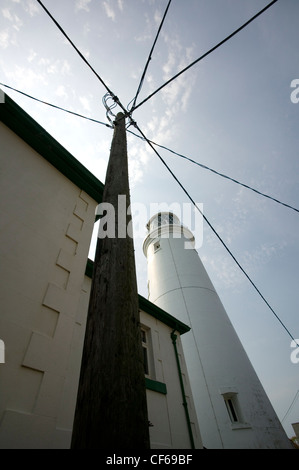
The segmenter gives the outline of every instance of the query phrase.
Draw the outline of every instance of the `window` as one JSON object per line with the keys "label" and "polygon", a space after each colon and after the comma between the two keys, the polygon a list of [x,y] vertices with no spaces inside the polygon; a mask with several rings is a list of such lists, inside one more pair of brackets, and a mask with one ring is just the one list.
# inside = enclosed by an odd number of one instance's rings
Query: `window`
{"label": "window", "polygon": [[225,402],[230,419],[232,423],[234,423],[239,422],[239,421],[236,409],[232,398],[229,398],[225,399]]}
{"label": "window", "polygon": [[160,242],[158,241],[154,243],[154,253],[160,249]]}
{"label": "window", "polygon": [[230,421],[231,425],[231,429],[235,430],[249,428],[252,426],[249,423],[245,421],[242,413],[238,398],[238,390],[234,387],[224,387],[219,391],[222,396],[224,400],[225,405]]}
{"label": "window", "polygon": [[156,379],[155,370],[154,354],[152,340],[152,331],[147,325],[141,324],[140,326],[141,340],[143,360],[145,377],[154,380]]}
{"label": "window", "polygon": [[143,355],[144,371],[145,375],[148,376],[149,376],[150,369],[149,368],[149,348],[148,333],[146,329],[145,328],[141,328],[141,338]]}
{"label": "window", "polygon": [[158,213],[158,227],[162,226],[163,225],[172,225],[174,222],[174,217],[172,213]]}

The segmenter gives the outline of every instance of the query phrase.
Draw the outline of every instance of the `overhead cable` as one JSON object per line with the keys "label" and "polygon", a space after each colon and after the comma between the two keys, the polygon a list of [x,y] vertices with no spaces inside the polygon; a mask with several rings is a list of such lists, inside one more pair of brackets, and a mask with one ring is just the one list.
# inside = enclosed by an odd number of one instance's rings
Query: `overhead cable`
{"label": "overhead cable", "polygon": [[133,109],[135,106],[137,98],[141,90],[144,80],[147,70],[149,63],[152,57],[152,54],[162,27],[169,8],[170,4],[172,0],[169,0],[158,30],[152,47],[147,60],[138,88],[134,100],[133,98],[133,103],[131,108]]}
{"label": "overhead cable", "polygon": [[224,39],[200,57],[194,61],[162,85],[158,89],[152,93],[146,98],[130,110],[133,111],[132,112],[138,108],[151,98],[162,89],[194,65],[204,58],[210,54],[226,42],[238,33],[258,17],[279,0],[273,0],[265,7],[251,18],[245,23]]}
{"label": "overhead cable", "polygon": [[82,115],[77,113],[58,106],[42,100],[32,96],[15,88],[14,88],[3,83],[0,83],[0,85],[12,90],[29,98],[43,104],[54,108],[68,113],[84,119],[89,120],[98,124],[100,124],[110,128],[113,127],[108,124],[92,118]]}
{"label": "overhead cable", "polygon": [[[205,215],[204,215],[188,192],[155,148],[154,145],[159,145],[149,140],[140,129],[135,121],[131,120],[131,124],[135,126],[140,133],[142,137],[139,136],[131,131],[127,131],[147,142],[179,185],[185,193],[196,209],[199,211],[203,218],[228,252],[241,270],[269,308],[295,343],[299,346],[296,341],[287,328],[283,323],[265,298],[261,293],[232,253],[231,251],[216,231]],[[2,83],[0,83],[1,86],[4,86],[22,94],[41,103],[75,115],[82,118],[90,120],[97,123],[105,125],[107,127],[113,127],[100,121],[95,120],[59,107],[38,99],[31,96],[27,94]]]}
{"label": "overhead cable", "polygon": [[77,52],[83,60],[89,67],[97,77],[106,89],[108,93],[119,106],[123,109],[125,116],[130,118],[132,123],[140,133],[145,141],[147,142],[176,181],[185,193],[194,206],[200,213],[213,232],[233,259],[237,265],[269,308],[296,345],[299,346],[290,332],[278,316],[252,280],[237,260],[231,251],[206,217],[199,208],[186,189],[163,159],[150,141],[146,137],[137,124],[131,117],[131,113],[164,87],[200,60],[217,48],[236,34],[276,2],[278,0],[274,0],[237,30],[214,47],[209,51],[180,72],[140,103],[128,113],[119,100],[112,92],[105,83],[70,39],[62,28],[42,3],[41,0],[37,0],[42,7]]}
{"label": "overhead cable", "polygon": [[296,400],[299,395],[299,390],[297,390],[296,395],[295,393],[294,399],[293,399],[291,404],[288,409],[283,418],[281,421],[281,423],[283,422],[291,410],[291,409],[293,406]]}
{"label": "overhead cable", "polygon": [[[165,146],[159,144],[149,139],[147,140],[154,145],[168,151],[197,165],[204,169],[208,170],[224,178],[242,186],[252,191],[277,203],[293,210],[299,213],[299,209],[292,206],[262,192],[246,184],[242,183],[235,179],[217,171],[207,166],[195,161],[190,158],[171,149]],[[111,123],[111,125],[75,112],[69,110],[50,103],[32,96],[28,94],[10,86],[0,82],[0,86],[3,86],[38,102],[43,104],[68,113],[73,115],[105,126],[109,128],[113,128],[112,120],[108,116],[112,114],[110,109],[107,105],[107,100],[111,96],[105,96],[109,94],[108,93],[104,96],[103,101],[107,111],[106,115],[108,119]],[[139,135],[128,129],[127,129],[129,133],[142,140],[147,141],[143,137]],[[134,121],[130,120],[132,121],[127,126],[133,125]]]}
{"label": "overhead cable", "polygon": [[[297,212],[299,212],[299,209],[279,200],[252,187],[220,172],[198,162],[169,148],[152,141],[153,140],[147,139],[150,143],[184,159],[199,166],[204,169],[208,170],[217,175],[239,185],[273,201]],[[39,99],[24,92],[5,84],[0,82],[0,86],[3,86],[18,93],[38,102],[59,110],[90,121],[103,125],[103,126],[113,128],[112,120],[108,117],[109,113],[106,103],[105,106],[107,110],[106,116],[111,123],[111,125],[105,123],[96,119],[91,118],[75,112],[47,102]],[[142,140],[146,141],[143,137],[130,130],[127,129],[129,133]],[[107,101],[106,94],[103,99],[103,103]],[[130,125],[135,122],[131,120]]]}
{"label": "overhead cable", "polygon": [[[217,175],[222,177],[248,189],[254,192],[275,202],[295,211],[299,213],[299,209],[296,208],[275,198],[260,191],[231,177],[217,171],[188,157],[177,152],[165,146],[156,143],[151,140],[149,140],[152,144],[156,146],[164,149],[175,155],[187,160],[188,161],[201,167],[202,168],[210,171]],[[127,131],[138,137],[141,137],[131,131]]]}
{"label": "overhead cable", "polygon": [[229,254],[246,277],[256,291],[287,333],[295,343],[299,346],[296,340],[286,326],[279,317],[266,299],[236,258],[232,252],[203,213],[195,202],[194,200],[186,189],[155,148],[136,123],[135,122],[135,126],[145,140],[156,154],[166,168],[184,192],[195,208],[202,216],[205,221],[221,243]]}
{"label": "overhead cable", "polygon": [[88,66],[99,80],[106,89],[108,93],[112,96],[114,100],[123,110],[125,114],[126,115],[127,115],[127,111],[123,105],[120,102],[117,96],[112,92],[104,81],[91,65],[88,61],[76,46],[64,30],[52,15],[43,4],[41,0],[37,0],[37,1],[44,10],[55,24],[69,42],[79,55],[81,58]]}

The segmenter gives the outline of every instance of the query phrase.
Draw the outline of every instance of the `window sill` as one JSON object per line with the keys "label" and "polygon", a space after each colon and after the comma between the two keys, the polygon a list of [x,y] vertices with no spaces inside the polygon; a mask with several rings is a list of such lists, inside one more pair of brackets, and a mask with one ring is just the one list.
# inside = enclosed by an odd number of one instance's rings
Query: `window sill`
{"label": "window sill", "polygon": [[165,383],[160,382],[147,378],[145,378],[145,384],[147,389],[158,392],[158,393],[167,394],[167,390],[166,385]]}
{"label": "window sill", "polygon": [[232,430],[249,429],[251,428],[251,425],[248,423],[244,423],[238,422],[240,423],[231,423],[231,428]]}

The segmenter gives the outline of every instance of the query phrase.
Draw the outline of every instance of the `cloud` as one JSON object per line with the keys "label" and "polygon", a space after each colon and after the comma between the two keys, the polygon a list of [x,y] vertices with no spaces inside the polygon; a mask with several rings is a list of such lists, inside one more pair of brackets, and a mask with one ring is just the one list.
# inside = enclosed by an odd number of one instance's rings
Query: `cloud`
{"label": "cloud", "polygon": [[[147,124],[147,130],[150,134],[149,138],[154,141],[165,145],[172,140],[178,129],[174,124],[174,118],[179,114],[186,112],[196,80],[196,74],[190,71],[187,76],[183,74],[164,87],[150,102],[152,109],[152,118]],[[147,72],[145,82],[147,86],[147,93],[153,93],[161,84],[161,76],[162,76],[164,83],[174,76],[186,66],[191,60],[193,46],[183,47],[180,41],[175,34],[170,34],[162,33],[162,39],[166,47],[166,61],[160,65],[161,75],[155,74]],[[158,11],[155,16],[158,18]],[[156,117],[159,113],[159,119]]]}
{"label": "cloud", "polygon": [[9,9],[10,8],[3,8],[2,13],[2,14],[4,17],[6,19],[12,22],[13,23],[15,23],[15,27],[18,31],[20,28],[18,27],[22,26],[23,23],[17,15],[12,15],[12,14]]}
{"label": "cloud", "polygon": [[92,143],[87,143],[86,141],[82,141],[81,145],[76,149],[76,157],[80,159],[80,161],[84,161],[84,166],[96,176],[100,181],[104,182],[105,180],[107,164],[110,151],[111,141],[112,140],[104,138],[95,145]]}
{"label": "cloud", "polygon": [[[182,111],[186,112],[189,101],[195,84],[196,78],[195,72],[187,71],[175,79],[162,90],[162,96],[165,103],[170,107],[175,106],[175,113],[182,110]],[[168,48],[168,56],[167,61],[162,68],[163,74],[163,78],[165,82],[173,77],[187,66],[191,61],[193,47],[183,47],[181,43],[177,37],[171,37],[167,34],[163,34],[164,41]]]}
{"label": "cloud", "polygon": [[13,28],[19,31],[22,25],[23,25],[23,21],[16,15],[15,14],[13,15],[8,7],[4,9],[2,9],[2,13],[3,17],[13,23]]}
{"label": "cloud", "polygon": [[48,85],[47,74],[45,73],[35,72],[31,67],[27,68],[22,66],[17,65],[9,71],[6,71],[6,77],[11,80],[11,82],[17,87],[23,90],[29,90],[33,87],[36,87],[37,83],[41,83],[44,85]]}
{"label": "cloud", "polygon": [[83,29],[84,35],[87,35],[91,30],[90,24],[88,22],[84,24]]}
{"label": "cloud", "polygon": [[80,98],[79,96],[79,100],[83,107],[85,111],[91,112],[91,108],[89,99],[86,97],[85,96],[81,96]]}
{"label": "cloud", "polygon": [[244,266],[250,271],[254,269],[259,268],[266,264],[270,262],[272,258],[278,256],[281,251],[288,245],[283,241],[279,243],[264,243],[257,247],[251,251],[246,250],[243,255],[244,262]]}
{"label": "cloud", "polygon": [[78,11],[83,10],[87,12],[91,11],[90,10],[89,5],[90,2],[91,4],[91,0],[76,0],[75,9],[75,11]]}
{"label": "cloud", "polygon": [[6,30],[0,31],[0,46],[2,49],[6,49],[9,45],[10,41],[10,36],[7,28]]}
{"label": "cloud", "polygon": [[163,77],[164,81],[166,81],[171,78],[174,74],[172,72],[175,64],[176,58],[175,60],[175,55],[174,51],[170,50],[168,54],[168,59],[166,63],[162,68],[163,72],[164,72]]}
{"label": "cloud", "polygon": [[[114,9],[110,3],[109,0],[107,1],[103,1],[103,6],[106,14],[108,18],[115,22],[116,19],[116,13]],[[123,12],[124,4],[123,0],[117,0],[117,5],[119,10]],[[112,4],[115,5],[115,2]]]}
{"label": "cloud", "polygon": [[[160,99],[153,99],[149,101],[151,108],[150,118],[143,126],[143,130],[147,138],[161,145],[169,145],[173,140],[179,131],[179,125],[175,119],[178,113],[185,112],[190,99],[195,81],[195,75],[190,73],[188,78],[184,77],[180,77],[164,88],[160,94]],[[165,81],[174,75],[184,62],[188,61],[189,57],[192,52],[192,48],[183,48],[178,40],[169,36],[164,35],[164,41],[166,45],[167,59],[165,63],[161,65],[162,76]],[[130,143],[130,183],[134,188],[134,185],[141,182],[152,153],[152,149],[143,142],[129,138],[127,143]],[[148,71],[145,78],[147,93],[151,93],[158,88],[157,83],[159,76],[154,72]]]}
{"label": "cloud", "polygon": [[128,154],[130,186],[132,190],[137,184],[142,182],[145,169],[150,157],[149,154],[149,150],[143,141],[140,140],[131,134],[128,134]]}
{"label": "cloud", "polygon": [[33,50],[31,49],[27,58],[27,60],[29,63],[33,62],[37,55],[37,53]]}
{"label": "cloud", "polygon": [[155,24],[158,26],[158,24],[159,26],[162,20],[162,15],[160,11],[159,10],[155,10],[154,17]]}
{"label": "cloud", "polygon": [[64,86],[63,85],[59,85],[55,92],[55,96],[56,95],[61,98],[68,98],[68,95],[66,91]]}
{"label": "cloud", "polygon": [[148,14],[145,11],[144,15],[145,19],[145,26],[142,34],[138,36],[134,36],[134,40],[137,42],[143,42],[152,38],[153,36],[152,32],[153,28],[152,22]]}
{"label": "cloud", "polygon": [[115,21],[115,12],[111,6],[108,2],[104,1],[103,4],[107,17],[111,19],[113,21]]}
{"label": "cloud", "polygon": [[[235,288],[248,281],[245,276],[232,258],[227,254],[217,255],[213,249],[213,256],[201,256],[202,261],[209,272],[213,272],[216,279],[220,281],[221,286],[228,289]],[[249,250],[249,248],[236,258],[244,270],[251,278],[265,266],[270,263],[273,258],[280,255],[287,245],[285,242],[276,243],[267,243],[263,243]],[[208,241],[210,237],[204,237],[204,241]]]}
{"label": "cloud", "polygon": [[144,42],[150,39],[151,39],[152,35],[148,33],[145,33],[139,36],[134,36],[134,40],[137,42]]}
{"label": "cloud", "polygon": [[40,13],[40,9],[38,4],[35,1],[31,0],[27,0],[27,4],[25,5],[24,6],[25,11],[31,16],[35,16],[35,15]]}
{"label": "cloud", "polygon": [[[70,74],[71,68],[70,63],[66,59],[62,60],[54,60],[44,57],[40,57],[36,63],[39,70],[43,70],[44,74],[59,74],[64,76]],[[28,63],[32,63],[38,56],[37,52],[31,49],[27,58]]]}
{"label": "cloud", "polygon": [[63,60],[61,67],[61,74],[64,75],[68,75],[70,73],[71,69],[70,63],[66,60]]}
{"label": "cloud", "polygon": [[[3,67],[6,77],[11,80],[11,83],[22,90],[29,90],[33,87],[36,88],[39,84],[48,85],[50,78],[52,81],[54,76],[61,77],[70,75],[71,69],[69,62],[66,60],[55,60],[45,57],[38,57],[38,53],[34,50],[30,49],[26,58],[25,56],[26,61],[21,65],[17,64],[9,69]],[[0,47],[5,48],[10,42],[9,35],[0,33]],[[28,67],[26,65],[27,61]]]}
{"label": "cloud", "polygon": [[217,280],[219,280],[221,287],[229,289],[235,288],[244,282],[245,278],[237,266],[229,256],[220,255],[218,256],[214,254],[211,256],[201,256],[201,259],[208,272],[212,272]]}

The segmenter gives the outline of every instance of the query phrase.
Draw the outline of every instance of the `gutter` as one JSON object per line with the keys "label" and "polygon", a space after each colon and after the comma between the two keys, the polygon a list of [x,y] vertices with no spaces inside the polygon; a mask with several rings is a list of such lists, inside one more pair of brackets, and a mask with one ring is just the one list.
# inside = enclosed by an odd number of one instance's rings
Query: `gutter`
{"label": "gutter", "polygon": [[177,348],[176,342],[177,338],[177,336],[175,333],[176,330],[174,329],[171,334],[172,343],[173,343],[176,360],[178,369],[178,373],[180,382],[181,389],[183,401],[182,405],[184,406],[185,414],[187,423],[188,431],[192,449],[195,449],[194,439],[193,436],[190,418],[188,408],[184,387],[182,375]]}

